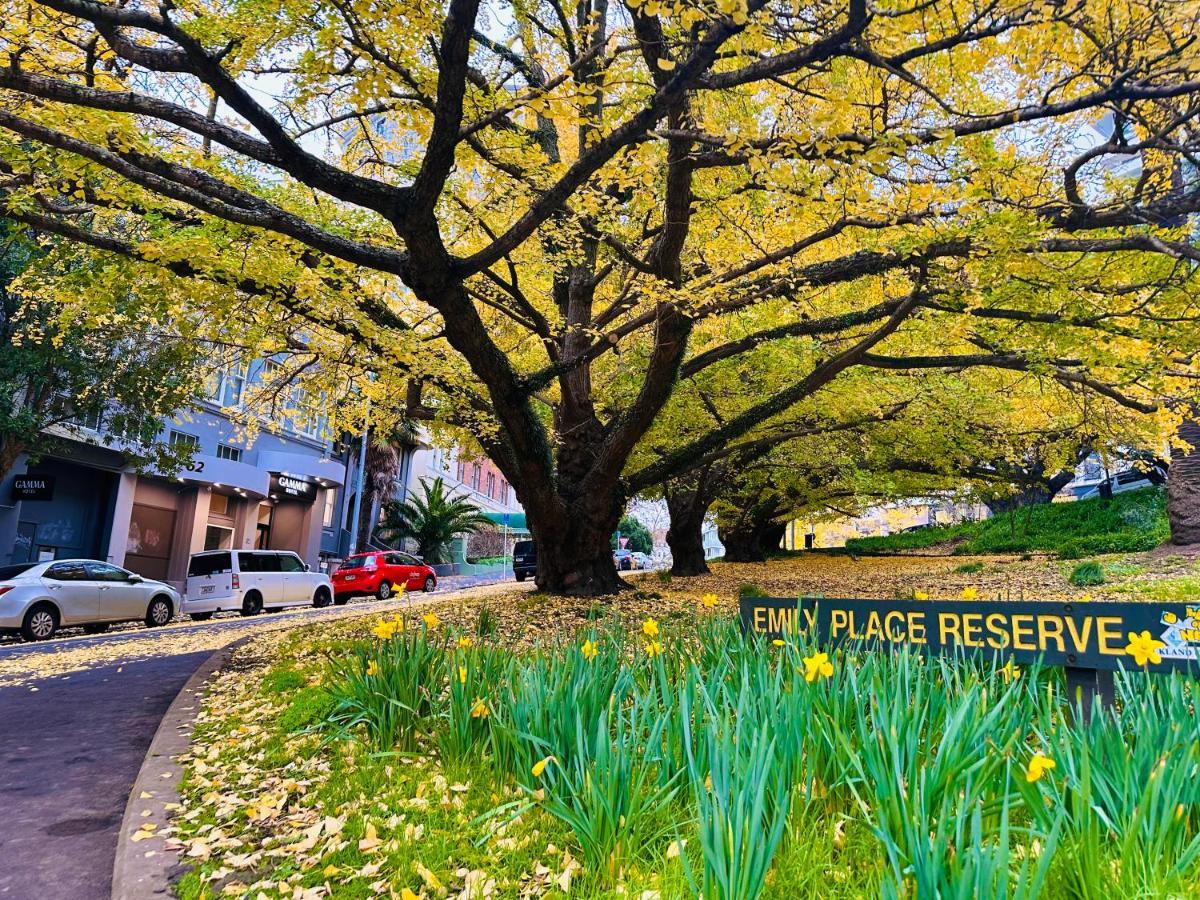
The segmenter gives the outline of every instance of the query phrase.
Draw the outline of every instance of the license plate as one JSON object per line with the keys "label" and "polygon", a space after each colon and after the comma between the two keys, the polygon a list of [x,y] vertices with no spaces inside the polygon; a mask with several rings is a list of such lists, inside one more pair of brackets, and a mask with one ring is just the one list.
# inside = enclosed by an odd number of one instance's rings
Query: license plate
{"label": "license plate", "polygon": [[215,593],[215,585],[202,585],[200,591],[201,595],[209,595]]}
{"label": "license plate", "polygon": [[355,580],[357,576],[352,574],[344,576],[345,581]]}

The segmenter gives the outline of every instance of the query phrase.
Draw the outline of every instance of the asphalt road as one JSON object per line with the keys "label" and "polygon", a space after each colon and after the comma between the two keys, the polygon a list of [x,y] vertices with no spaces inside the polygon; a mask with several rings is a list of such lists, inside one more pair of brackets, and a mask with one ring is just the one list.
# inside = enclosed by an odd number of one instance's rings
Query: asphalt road
{"label": "asphalt road", "polygon": [[[16,900],[101,900],[109,897],[118,830],[130,790],[162,715],[190,676],[212,651],[248,633],[297,626],[310,621],[396,609],[397,601],[371,601],[320,610],[301,609],[249,618],[218,618],[206,623],[180,623],[159,629],[138,628],[94,637],[67,637],[44,643],[0,646],[0,898]],[[409,595],[412,601],[448,599],[452,592],[440,591],[431,595]]]}

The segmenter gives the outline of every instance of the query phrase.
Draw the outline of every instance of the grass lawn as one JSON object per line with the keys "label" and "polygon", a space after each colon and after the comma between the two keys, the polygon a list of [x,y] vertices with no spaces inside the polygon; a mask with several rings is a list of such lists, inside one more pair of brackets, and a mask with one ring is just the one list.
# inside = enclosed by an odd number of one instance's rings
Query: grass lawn
{"label": "grass lawn", "polygon": [[[747,584],[776,595],[803,593],[952,597],[971,585],[983,596],[1079,597],[1059,562],[1001,559],[962,571],[963,559],[808,557],[753,566],[719,565],[710,577],[669,582],[643,575],[639,591],[610,603],[569,600],[505,589],[490,597],[406,610],[397,602],[397,618],[352,620],[257,638],[216,679],[201,712],[172,830],[192,868],[175,887],[183,897],[602,897],[665,898],[1190,896],[1200,872],[1200,688],[1187,679],[1133,677],[1123,684],[1120,712],[1081,727],[1062,703],[1061,674],[884,654],[819,658],[815,647],[747,644],[733,626],[734,597]],[[1150,562],[1125,560],[1129,578],[1145,579]]]}
{"label": "grass lawn", "polygon": [[958,554],[1049,552],[1069,560],[1093,555],[1152,550],[1169,538],[1165,506],[1165,491],[1159,487],[1119,493],[1110,501],[1094,499],[1070,503],[1054,503],[1035,505],[980,521],[945,527],[926,528],[886,536],[849,539],[846,543],[847,550],[857,553],[891,553],[949,546]]}

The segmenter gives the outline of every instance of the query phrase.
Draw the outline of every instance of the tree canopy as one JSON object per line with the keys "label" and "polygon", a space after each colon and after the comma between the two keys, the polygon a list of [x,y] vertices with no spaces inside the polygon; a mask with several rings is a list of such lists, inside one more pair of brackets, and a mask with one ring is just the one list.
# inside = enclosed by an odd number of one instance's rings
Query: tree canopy
{"label": "tree canopy", "polygon": [[76,291],[92,282],[88,260],[75,254],[68,268],[50,271],[42,247],[8,222],[0,221],[0,480],[6,476],[23,453],[33,461],[64,446],[69,439],[88,439],[89,430],[103,429],[104,439],[136,465],[171,474],[191,461],[191,448],[161,441],[164,419],[194,403],[202,383],[201,363],[175,326],[164,318],[155,297],[120,283],[96,287],[109,293],[111,308],[102,316],[81,316],[77,305],[60,303],[60,292]]}
{"label": "tree canopy", "polygon": [[[13,219],[101,251],[109,263],[187,280],[188,305],[227,311],[246,301],[302,328],[303,348],[371,370],[370,389],[401,412],[470,431],[514,485],[539,545],[539,586],[581,594],[618,588],[608,544],[626,497],[731,453],[757,429],[786,426],[797,407],[863,371],[885,381],[913,371],[1019,373],[1174,424],[1168,402],[1191,394],[1197,330],[1192,249],[1182,217],[1200,207],[1200,189],[1183,176],[1200,146],[1199,8],[1166,0],[790,2],[771,0],[607,0],[368,5],[322,0],[267,4],[219,0],[198,7],[82,0],[5,0],[3,30],[10,62],[0,73],[0,196]],[[651,428],[687,420],[679,438],[643,454]],[[759,385],[756,391],[718,389],[732,378]],[[693,386],[704,403],[674,402]]]}

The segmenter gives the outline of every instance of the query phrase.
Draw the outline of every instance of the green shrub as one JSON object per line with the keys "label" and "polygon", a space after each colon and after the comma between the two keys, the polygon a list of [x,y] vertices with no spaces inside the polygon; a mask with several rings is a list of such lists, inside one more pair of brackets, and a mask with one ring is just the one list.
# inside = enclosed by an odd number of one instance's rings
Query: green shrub
{"label": "green shrub", "polygon": [[1112,500],[1092,499],[1077,502],[1047,503],[1022,508],[981,521],[883,536],[847,539],[846,550],[855,554],[881,554],[920,549],[957,541],[954,553],[966,555],[1007,553],[1052,552],[1064,559],[1077,559],[1103,554],[1148,551],[1168,539],[1169,531],[1165,510],[1165,491],[1158,487],[1118,493]]}
{"label": "green shrub", "polygon": [[662,569],[657,571],[656,576],[660,583],[666,585],[672,583],[673,575],[669,569]]}
{"label": "green shrub", "polygon": [[744,583],[739,586],[738,593],[739,599],[750,599],[766,597],[768,595],[763,590],[756,585],[748,583]]}
{"label": "green shrub", "polygon": [[278,723],[281,730],[287,733],[294,733],[314,726],[327,719],[332,712],[336,702],[332,694],[323,687],[308,687],[295,694],[280,717]]}
{"label": "green shrub", "polygon": [[1095,561],[1086,561],[1075,566],[1069,576],[1069,582],[1075,586],[1091,586],[1103,584],[1105,580],[1105,574],[1103,566]]}
{"label": "green shrub", "polygon": [[284,694],[302,687],[307,683],[307,679],[301,672],[289,667],[275,667],[262,678],[261,683],[264,692],[274,694]]}
{"label": "green shrub", "polygon": [[982,572],[984,568],[984,564],[978,561],[974,561],[969,563],[965,563],[956,567],[952,572],[963,574],[973,574]]}

